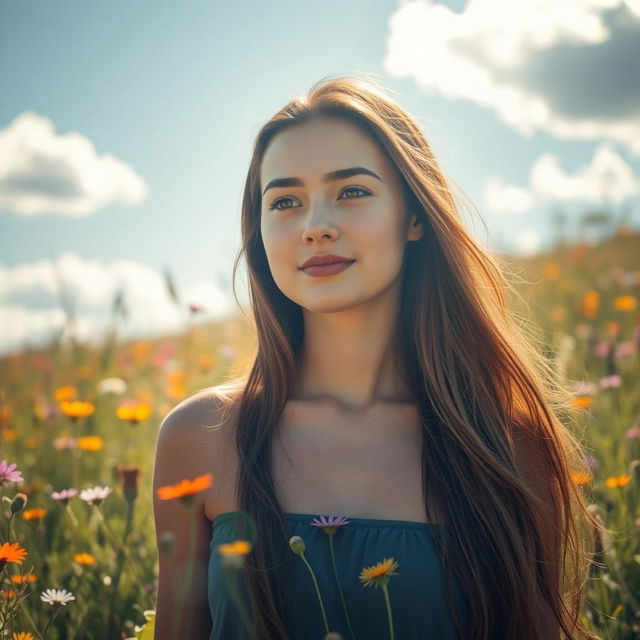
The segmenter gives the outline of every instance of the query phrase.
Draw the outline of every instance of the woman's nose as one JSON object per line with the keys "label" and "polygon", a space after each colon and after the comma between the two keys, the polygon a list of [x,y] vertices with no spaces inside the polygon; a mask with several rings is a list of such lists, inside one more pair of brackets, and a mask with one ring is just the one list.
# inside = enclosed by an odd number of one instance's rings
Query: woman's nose
{"label": "woman's nose", "polygon": [[334,237],[338,235],[338,231],[332,218],[329,210],[321,204],[311,207],[305,220],[303,231],[303,240],[312,239],[317,239],[323,237]]}

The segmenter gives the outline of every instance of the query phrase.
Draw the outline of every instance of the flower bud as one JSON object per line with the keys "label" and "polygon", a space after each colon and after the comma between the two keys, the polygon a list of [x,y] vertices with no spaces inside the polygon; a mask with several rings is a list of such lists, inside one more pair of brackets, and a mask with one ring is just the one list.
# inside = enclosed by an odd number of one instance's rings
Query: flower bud
{"label": "flower bud", "polygon": [[11,513],[13,514],[17,513],[22,510],[25,506],[27,502],[27,496],[23,493],[17,493],[11,503],[10,508]]}
{"label": "flower bud", "polygon": [[165,531],[160,534],[159,539],[159,551],[165,555],[169,556],[173,555],[175,550],[176,540],[175,535],[169,531]]}
{"label": "flower bud", "polygon": [[293,536],[289,541],[289,545],[292,551],[297,554],[301,554],[305,551],[306,547],[303,539],[299,536]]}

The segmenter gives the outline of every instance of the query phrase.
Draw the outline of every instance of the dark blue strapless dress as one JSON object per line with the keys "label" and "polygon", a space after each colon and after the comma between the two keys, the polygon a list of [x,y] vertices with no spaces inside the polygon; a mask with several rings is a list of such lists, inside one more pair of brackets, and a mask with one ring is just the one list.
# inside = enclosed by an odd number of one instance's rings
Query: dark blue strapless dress
{"label": "dark blue strapless dress", "polygon": [[[447,604],[442,566],[433,537],[434,527],[441,527],[446,541],[448,532],[445,525],[407,521],[354,518],[347,517],[348,524],[339,527],[333,538],[336,566],[353,631],[356,640],[387,640],[390,636],[389,623],[383,590],[379,587],[365,586],[359,578],[362,570],[391,557],[399,563],[387,584],[392,611],[395,640],[457,640],[456,627]],[[213,623],[210,640],[249,640],[236,606],[229,594],[220,555],[217,550],[217,544],[233,542],[238,536],[234,521],[241,512],[234,511],[221,514],[213,520],[209,567],[208,600]],[[330,631],[338,631],[344,640],[352,640],[335,579],[327,535],[322,528],[310,525],[316,514],[285,513],[291,536],[297,535],[303,538],[306,548],[304,553],[316,576]],[[291,579],[292,603],[283,614],[290,640],[323,640],[326,631],[313,579],[302,558],[292,553],[294,561]],[[452,590],[458,616],[465,632],[469,629],[469,605],[456,578],[451,575]],[[244,585],[239,582],[240,593],[249,612]]]}

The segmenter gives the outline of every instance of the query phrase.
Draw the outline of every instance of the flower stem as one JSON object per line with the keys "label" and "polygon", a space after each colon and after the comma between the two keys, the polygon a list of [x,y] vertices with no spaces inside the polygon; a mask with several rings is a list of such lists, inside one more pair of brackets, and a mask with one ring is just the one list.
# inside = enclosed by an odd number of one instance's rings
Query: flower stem
{"label": "flower stem", "polygon": [[351,636],[353,640],[355,640],[355,635],[354,635],[347,609],[346,604],[338,577],[335,560],[333,545],[333,534],[329,535],[329,540],[330,550],[334,573],[335,578],[338,589],[342,603],[345,615]]}
{"label": "flower stem", "polygon": [[314,583],[317,595],[320,605],[326,632],[328,634],[330,633],[326,616],[318,585],[315,575],[310,565],[306,559],[303,553],[299,553],[300,556],[306,565],[310,572]]}
{"label": "flower stem", "polygon": [[389,599],[387,586],[386,584],[382,584],[388,616],[390,632],[390,640],[394,640],[394,631],[392,615],[390,600]]}
{"label": "flower stem", "polygon": [[256,636],[254,627],[251,623],[242,599],[237,588],[236,582],[233,579],[234,571],[229,569],[225,569],[225,574],[227,583],[227,587],[232,599],[238,610],[243,623],[251,639],[254,640]]}

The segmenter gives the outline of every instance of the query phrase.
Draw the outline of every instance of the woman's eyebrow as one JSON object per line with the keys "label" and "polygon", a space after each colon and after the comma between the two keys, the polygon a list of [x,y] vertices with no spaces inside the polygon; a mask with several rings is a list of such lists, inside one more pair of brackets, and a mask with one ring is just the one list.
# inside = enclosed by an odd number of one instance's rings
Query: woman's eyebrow
{"label": "woman's eyebrow", "polygon": [[[382,182],[382,179],[374,172],[364,167],[354,167],[332,171],[324,175],[322,179],[323,183],[345,179],[357,175],[365,174],[374,177]],[[267,190],[277,187],[304,186],[304,181],[296,177],[288,177],[286,178],[277,178],[270,181],[265,188],[263,192],[263,197]]]}

